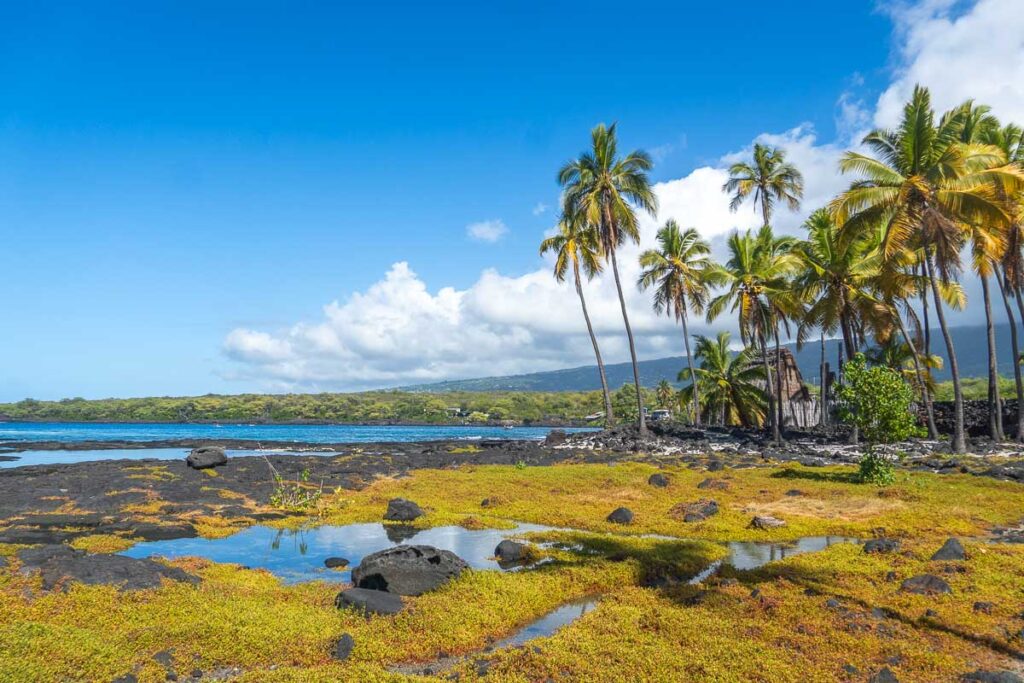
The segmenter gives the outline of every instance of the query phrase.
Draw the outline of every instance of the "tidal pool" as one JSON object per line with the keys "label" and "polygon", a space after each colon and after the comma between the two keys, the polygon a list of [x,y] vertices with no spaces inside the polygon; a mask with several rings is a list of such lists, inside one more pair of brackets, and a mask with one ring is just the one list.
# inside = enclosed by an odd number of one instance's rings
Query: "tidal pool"
{"label": "tidal pool", "polygon": [[[268,570],[289,584],[317,579],[344,583],[350,580],[350,569],[358,565],[367,554],[402,544],[429,545],[455,553],[475,569],[503,569],[493,557],[494,549],[501,540],[518,534],[553,530],[547,526],[519,523],[515,528],[471,530],[456,526],[448,526],[419,529],[403,525],[385,525],[380,522],[339,526],[321,526],[295,530],[276,529],[264,526],[254,526],[227,537],[214,539],[191,538],[139,543],[121,553],[134,558],[157,556],[172,558],[196,556],[222,563],[231,563]],[[330,557],[341,557],[350,561],[346,570],[327,569],[323,562]]]}

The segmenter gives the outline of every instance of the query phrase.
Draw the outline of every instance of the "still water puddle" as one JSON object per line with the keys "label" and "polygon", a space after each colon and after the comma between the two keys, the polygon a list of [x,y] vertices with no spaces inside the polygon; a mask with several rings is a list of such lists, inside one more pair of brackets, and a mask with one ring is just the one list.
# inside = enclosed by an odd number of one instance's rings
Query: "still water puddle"
{"label": "still water puddle", "polygon": [[[137,558],[156,556],[171,558],[197,556],[221,563],[230,563],[269,570],[288,584],[320,579],[344,583],[350,580],[350,569],[358,565],[366,555],[401,544],[429,545],[455,553],[475,569],[503,569],[493,557],[494,550],[500,541],[514,535],[532,532],[551,531],[551,527],[522,523],[511,529],[493,529],[471,530],[456,526],[449,526],[420,529],[402,525],[385,525],[378,522],[340,526],[322,526],[296,530],[277,529],[264,526],[254,526],[227,537],[214,539],[193,538],[139,543],[121,554]],[[326,569],[323,561],[333,557],[348,559],[348,570]]]}

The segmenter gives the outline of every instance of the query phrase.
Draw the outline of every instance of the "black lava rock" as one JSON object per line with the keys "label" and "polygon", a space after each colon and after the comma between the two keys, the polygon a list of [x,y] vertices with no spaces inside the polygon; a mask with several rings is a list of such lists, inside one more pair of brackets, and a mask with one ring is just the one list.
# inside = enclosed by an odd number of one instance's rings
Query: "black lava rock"
{"label": "black lava rock", "polygon": [[422,509],[416,503],[406,499],[398,498],[389,500],[387,510],[384,516],[384,520],[406,522],[414,520],[424,514]]}
{"label": "black lava rock", "polygon": [[632,523],[634,516],[633,512],[627,508],[623,507],[619,507],[607,516],[607,521],[614,523],[627,525]]}
{"label": "black lava rock", "polygon": [[966,560],[966,552],[959,540],[955,538],[949,538],[938,551],[935,552],[930,559],[934,561],[953,561]]}
{"label": "black lava rock", "polygon": [[357,608],[367,615],[373,614],[388,615],[396,614],[402,610],[404,606],[399,595],[382,591],[359,588],[352,588],[341,592],[336,596],[335,605],[339,608]]}
{"label": "black lava rock", "polygon": [[217,446],[203,446],[192,450],[186,458],[186,464],[193,469],[206,469],[224,465],[227,463],[227,458],[224,448]]}
{"label": "black lava rock", "polygon": [[452,552],[425,545],[401,545],[368,555],[352,572],[352,581],[356,587],[405,595],[416,596],[432,590],[457,577],[469,566]]}

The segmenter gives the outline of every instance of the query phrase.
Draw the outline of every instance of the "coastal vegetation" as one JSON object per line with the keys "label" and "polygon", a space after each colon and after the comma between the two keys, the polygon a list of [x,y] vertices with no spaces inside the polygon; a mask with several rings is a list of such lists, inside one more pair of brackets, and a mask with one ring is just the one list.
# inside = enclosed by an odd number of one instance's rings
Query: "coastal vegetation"
{"label": "coastal vegetation", "polygon": [[[853,179],[826,207],[815,207],[805,222],[806,239],[776,233],[772,223],[778,204],[798,212],[803,196],[803,176],[781,149],[757,143],[749,160],[733,163],[724,187],[734,212],[751,200],[763,221],[760,228],[728,236],[726,261],[716,262],[696,229],[669,221],[657,234],[658,247],[641,253],[639,287],[654,290],[654,310],[674,316],[682,324],[687,366],[679,378],[692,382],[679,393],[678,412],[698,424],[705,414],[722,414],[721,396],[703,395],[709,374],[698,372],[693,361],[722,366],[709,342],[692,355],[686,315],[705,313],[709,324],[727,312],[735,317],[743,344],[752,350],[744,361],[762,365],[763,412],[750,391],[732,395],[749,405],[725,409],[726,422],[743,425],[754,415],[780,444],[785,421],[782,340],[795,338],[799,347],[816,337],[840,335],[846,361],[863,352],[873,364],[889,366],[919,397],[929,435],[938,437],[933,407],[936,390],[931,372],[939,362],[932,352],[930,316],[934,314],[949,361],[953,414],[950,442],[953,452],[965,452],[964,384],[945,311],[968,305],[961,283],[965,250],[982,287],[988,361],[987,397],[989,436],[999,442],[1005,435],[995,339],[992,282],[996,284],[1011,330],[1014,359],[1020,358],[1013,301],[1024,325],[1024,174],[1021,129],[1002,124],[983,106],[969,100],[937,117],[927,88],[917,86],[906,104],[898,128],[873,130],[862,139],[863,150],[845,152],[838,168]],[[600,126],[592,131],[593,149],[562,169],[558,180],[566,188],[563,212],[578,239],[600,250],[589,258],[611,261],[632,357],[638,401],[641,397],[634,344],[614,254],[625,239],[636,240],[636,212],[657,210],[646,175],[651,165],[648,156],[636,151],[620,161],[616,155],[616,126]],[[1013,388],[1020,403],[1024,403],[1024,385],[1015,362]],[[1019,410],[1013,436],[1024,441],[1024,417]],[[646,428],[640,402],[635,415],[641,436]],[[822,409],[819,418],[824,424],[830,411]]]}
{"label": "coastal vegetation", "polygon": [[[316,512],[270,523],[300,537],[303,524],[379,521],[390,498],[416,499],[427,513],[412,524],[420,528],[452,524],[503,526],[512,519],[577,530],[527,535],[527,540],[555,544],[540,550],[546,562],[526,572],[469,571],[436,591],[409,599],[402,615],[367,617],[332,606],[338,586],[322,580],[286,586],[267,571],[187,557],[169,563],[202,578],[196,586],[170,581],[157,588],[125,593],[108,586],[74,584],[68,591],[41,592],[38,577],[18,573],[17,546],[0,546],[9,568],[0,568],[0,680],[113,680],[131,670],[142,683],[166,680],[167,663],[181,675],[199,669],[211,675],[232,671],[239,681],[405,680],[402,666],[427,666],[440,656],[456,657],[453,668],[419,680],[535,681],[550,677],[602,681],[618,680],[623,670],[642,680],[678,680],[679,671],[700,680],[837,680],[854,668],[867,676],[887,666],[897,670],[901,680],[955,680],[965,671],[1002,668],[1020,625],[1018,587],[1024,580],[1024,547],[970,540],[993,526],[1019,520],[1019,484],[957,474],[941,475],[899,472],[893,485],[881,490],[853,483],[850,467],[730,469],[715,475],[726,484],[714,492],[722,512],[704,522],[687,524],[667,513],[679,500],[694,497],[707,474],[684,466],[657,466],[636,462],[616,466],[567,464],[547,467],[467,466],[452,470],[418,470],[403,478],[381,478],[362,490],[326,493]],[[836,543],[821,551],[781,559],[753,572],[727,569],[701,586],[669,585],[657,591],[645,586],[654,575],[691,575],[725,555],[717,541],[794,539],[809,535],[835,537]],[[528,647],[482,652],[490,644],[570,600],[596,598],[592,612]],[[901,580],[953,564],[962,570],[945,575],[954,592],[939,597],[902,592]],[[903,543],[899,554],[874,555],[842,537],[869,538],[882,529]],[[946,563],[928,559],[949,535],[964,536],[968,562]],[[100,553],[132,543],[118,536],[82,537],[76,545]],[[612,507],[627,503],[636,515],[628,535],[604,518]],[[790,525],[769,531],[748,528],[749,516],[762,513],[785,515]],[[347,662],[331,658],[332,647],[343,632],[357,644]],[[224,505],[249,505],[254,516],[265,510],[251,500],[225,500]],[[654,488],[646,482],[656,472],[668,478],[668,487]],[[641,533],[666,534],[691,540],[637,537]],[[491,507],[481,508],[481,496],[491,495]],[[194,519],[177,504],[182,520]]]}

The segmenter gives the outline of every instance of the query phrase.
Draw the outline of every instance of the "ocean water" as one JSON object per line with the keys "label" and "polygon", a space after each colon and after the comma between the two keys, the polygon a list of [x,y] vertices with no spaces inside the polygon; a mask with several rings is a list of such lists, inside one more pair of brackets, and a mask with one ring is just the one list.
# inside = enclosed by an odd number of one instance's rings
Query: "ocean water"
{"label": "ocean water", "polygon": [[[36,423],[0,422],[0,441],[58,441],[67,443],[85,441],[152,441],[174,439],[238,439],[304,443],[340,443],[405,442],[439,440],[520,439],[542,440],[553,429],[548,427],[519,427],[507,428],[488,426],[375,426],[353,425],[268,425],[237,423],[209,424],[121,423]],[[588,428],[565,428],[566,432],[593,431]]]}

